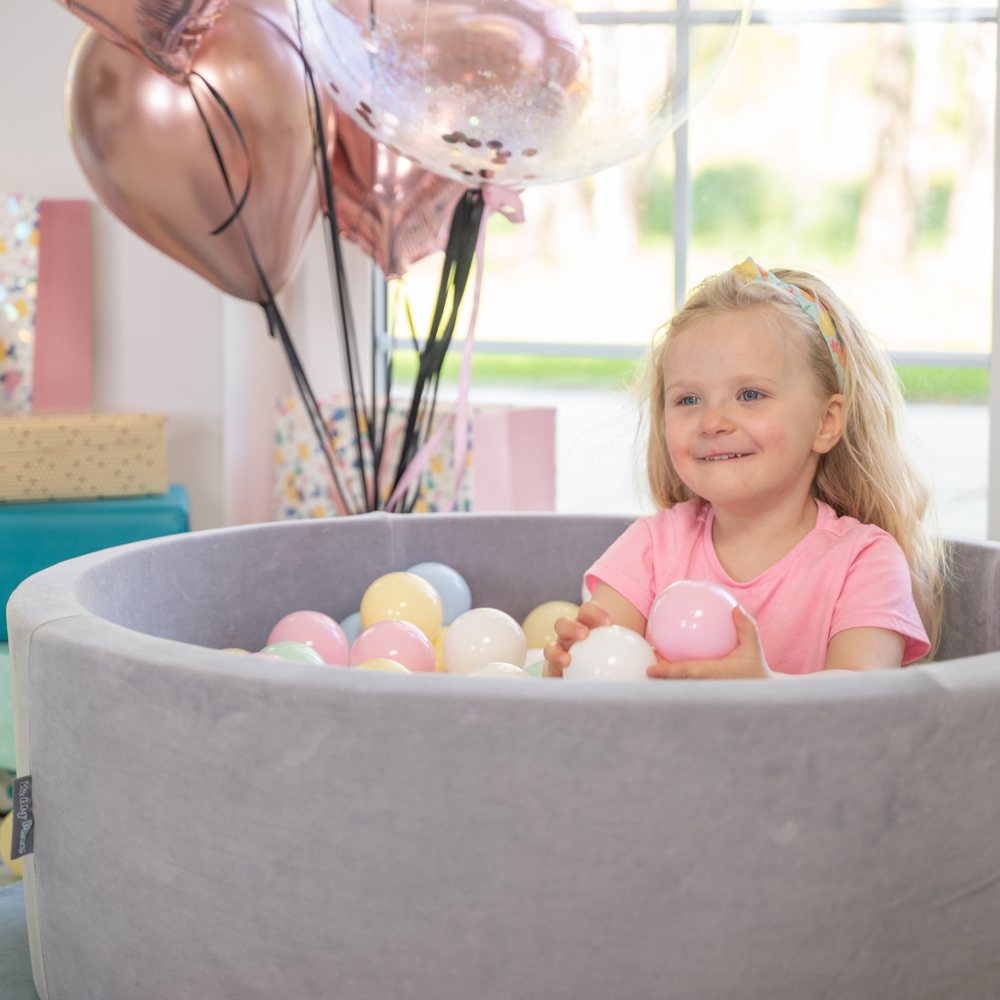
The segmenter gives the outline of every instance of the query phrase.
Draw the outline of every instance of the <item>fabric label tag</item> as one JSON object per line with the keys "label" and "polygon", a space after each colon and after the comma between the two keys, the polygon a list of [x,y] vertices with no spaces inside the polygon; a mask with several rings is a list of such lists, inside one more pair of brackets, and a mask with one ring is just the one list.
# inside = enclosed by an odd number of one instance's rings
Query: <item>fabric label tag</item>
{"label": "fabric label tag", "polygon": [[11,851],[11,857],[17,859],[33,853],[33,830],[34,824],[32,810],[31,776],[19,776],[14,779],[13,788],[13,812],[14,818]]}

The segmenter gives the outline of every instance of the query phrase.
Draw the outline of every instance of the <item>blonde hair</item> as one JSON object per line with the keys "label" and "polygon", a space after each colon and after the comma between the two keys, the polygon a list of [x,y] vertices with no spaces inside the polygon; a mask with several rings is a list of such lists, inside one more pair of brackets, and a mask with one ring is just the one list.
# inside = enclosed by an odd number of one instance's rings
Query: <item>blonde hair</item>
{"label": "blonde hair", "polygon": [[904,405],[897,377],[884,352],[877,349],[855,316],[826,283],[806,272],[782,267],[771,272],[782,281],[793,284],[823,303],[835,323],[842,347],[841,360],[845,369],[845,385],[841,391],[830,350],[816,323],[781,289],[763,282],[752,282],[731,271],[707,278],[655,338],[651,357],[638,385],[649,423],[647,470],[652,497],[660,509],[698,497],[679,479],[666,445],[663,360],[666,347],[677,334],[708,317],[748,310],[770,312],[788,331],[798,330],[807,345],[810,368],[821,397],[844,391],[842,437],[832,450],[820,458],[812,486],[812,496],[827,503],[840,516],[850,516],[865,524],[874,524],[891,534],[906,556],[911,576],[914,600],[931,643],[930,660],[939,646],[943,613],[944,547],[937,533],[936,511],[931,491],[906,454],[899,437],[905,423]]}

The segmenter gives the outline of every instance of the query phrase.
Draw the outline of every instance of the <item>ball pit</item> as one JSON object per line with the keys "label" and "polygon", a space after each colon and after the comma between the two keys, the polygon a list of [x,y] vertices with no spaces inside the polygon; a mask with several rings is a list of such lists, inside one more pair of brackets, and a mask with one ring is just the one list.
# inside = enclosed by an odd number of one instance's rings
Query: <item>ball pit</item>
{"label": "ball pit", "polygon": [[47,1000],[105,1000],[112,997],[292,997],[577,1000],[629,997],[797,1000],[811,996],[976,999],[1000,995],[996,947],[1000,860],[1000,654],[1000,546],[956,544],[943,656],[966,659],[867,676],[819,680],[592,684],[393,674],[226,654],[222,647],[262,648],[275,621],[305,607],[345,619],[376,576],[427,561],[445,561],[468,579],[476,605],[502,609],[519,621],[546,599],[575,599],[584,570],[627,526],[624,518],[462,514],[303,521],[179,535],[100,552],[53,567],[24,582],[8,604],[19,772],[34,778],[35,852],[22,862],[36,981]]}

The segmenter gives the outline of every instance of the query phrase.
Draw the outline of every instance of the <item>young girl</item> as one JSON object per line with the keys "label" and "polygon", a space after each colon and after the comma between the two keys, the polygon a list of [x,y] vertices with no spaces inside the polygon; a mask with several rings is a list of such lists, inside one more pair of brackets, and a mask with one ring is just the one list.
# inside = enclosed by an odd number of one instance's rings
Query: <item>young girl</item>
{"label": "young girl", "polygon": [[653,599],[668,585],[683,579],[707,579],[723,585],[741,604],[733,613],[740,643],[732,654],[720,660],[672,663],[660,657],[648,675],[660,678],[759,678],[895,668],[931,654],[938,642],[942,612],[942,548],[924,527],[931,496],[905,456],[898,437],[904,420],[902,399],[892,368],[847,308],[826,284],[806,272],[788,269],[767,272],[750,260],[705,281],[670,322],[654,348],[643,386],[649,414],[648,477],[659,512],[636,521],[588,571],[584,580],[593,597],[574,619],[557,622],[558,642],[546,648],[547,674],[558,675],[570,663],[573,643],[586,637],[590,628],[615,623],[644,634]]}

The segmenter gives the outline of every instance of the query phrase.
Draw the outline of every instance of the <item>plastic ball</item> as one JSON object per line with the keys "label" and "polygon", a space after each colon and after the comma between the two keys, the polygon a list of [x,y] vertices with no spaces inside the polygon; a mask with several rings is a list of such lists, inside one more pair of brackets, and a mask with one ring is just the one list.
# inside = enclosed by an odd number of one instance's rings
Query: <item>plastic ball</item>
{"label": "plastic ball", "polygon": [[565,680],[623,681],[648,681],[646,669],[656,663],[656,656],[649,644],[637,633],[621,626],[612,625],[592,629],[587,638],[572,645],[569,651],[572,663],[562,672]]}
{"label": "plastic ball", "polygon": [[267,641],[268,645],[284,641],[293,641],[301,643],[316,651],[325,663],[332,665],[346,665],[348,661],[349,646],[343,629],[334,619],[320,612],[308,610],[304,610],[291,613],[282,618],[271,631]]}
{"label": "plastic ball", "polygon": [[591,600],[593,595],[587,586],[585,581],[582,585],[581,592],[582,601],[585,603]]}
{"label": "plastic ball", "polygon": [[0,823],[0,856],[5,866],[17,875],[23,877],[22,858],[12,858],[11,852],[14,822],[14,815],[11,811]]}
{"label": "plastic ball", "polygon": [[400,620],[415,625],[432,641],[438,633],[442,625],[443,609],[441,599],[434,587],[422,577],[408,572],[394,572],[382,576],[371,584],[362,598],[360,611],[362,624],[366,629],[377,622],[385,620]]}
{"label": "plastic ball", "polygon": [[227,647],[220,650],[221,651],[230,653],[241,654],[245,655],[250,653],[250,651],[239,647]]}
{"label": "plastic ball", "polygon": [[522,629],[510,615],[496,609],[478,608],[469,611],[457,618],[450,627],[444,645],[444,657],[447,669],[451,673],[470,674],[480,667],[492,662],[523,663],[528,648]]}
{"label": "plastic ball", "polygon": [[411,672],[435,672],[436,660],[433,644],[420,629],[406,621],[389,619],[377,622],[365,629],[352,646],[350,661],[350,666],[357,666],[371,660],[385,659],[399,662]]}
{"label": "plastic ball", "polygon": [[300,642],[284,640],[267,645],[260,652],[266,654],[270,654],[282,659],[298,662],[311,663],[325,666],[325,662],[319,652]]}
{"label": "plastic ball", "polygon": [[365,661],[356,665],[357,669],[373,670],[378,671],[402,673],[408,674],[412,672],[402,664],[391,659],[383,658],[378,658]]}
{"label": "plastic ball", "polygon": [[352,646],[354,642],[363,630],[360,611],[357,611],[348,616],[339,623],[344,632],[348,645],[348,649]]}
{"label": "plastic ball", "polygon": [[411,567],[406,571],[421,577],[431,584],[437,592],[442,602],[443,612],[442,624],[447,627],[459,616],[472,608],[472,599],[469,585],[459,572],[446,564],[434,562],[424,562]]}
{"label": "plastic ball", "polygon": [[736,648],[738,639],[732,613],[738,602],[725,588],[713,582],[701,580],[685,580],[670,585],[656,598],[649,614],[646,634],[660,655],[672,662],[716,659],[726,656]]}
{"label": "plastic ball", "polygon": [[262,651],[249,653],[249,658],[262,658],[286,662],[290,662],[285,658],[275,654]]}
{"label": "plastic ball", "polygon": [[503,678],[528,678],[529,675],[521,668],[513,664],[500,662],[486,664],[478,668],[472,672],[471,676],[478,677]]}
{"label": "plastic ball", "polygon": [[544,661],[536,662],[525,668],[525,672],[529,677],[539,679],[544,678]]}
{"label": "plastic ball", "polygon": [[575,619],[579,611],[579,606],[570,602],[560,601],[550,601],[540,605],[530,612],[523,622],[522,627],[529,646],[543,648],[548,644],[557,641],[557,636],[555,630],[555,623],[557,619],[564,617]]}
{"label": "plastic ball", "polygon": [[444,645],[445,639],[449,630],[449,626],[443,626],[433,643],[436,659],[436,672],[446,672],[446,668],[444,658]]}
{"label": "plastic ball", "polygon": [[525,656],[524,663],[524,669],[526,669],[537,663],[544,663],[544,651],[540,648],[529,648]]}

